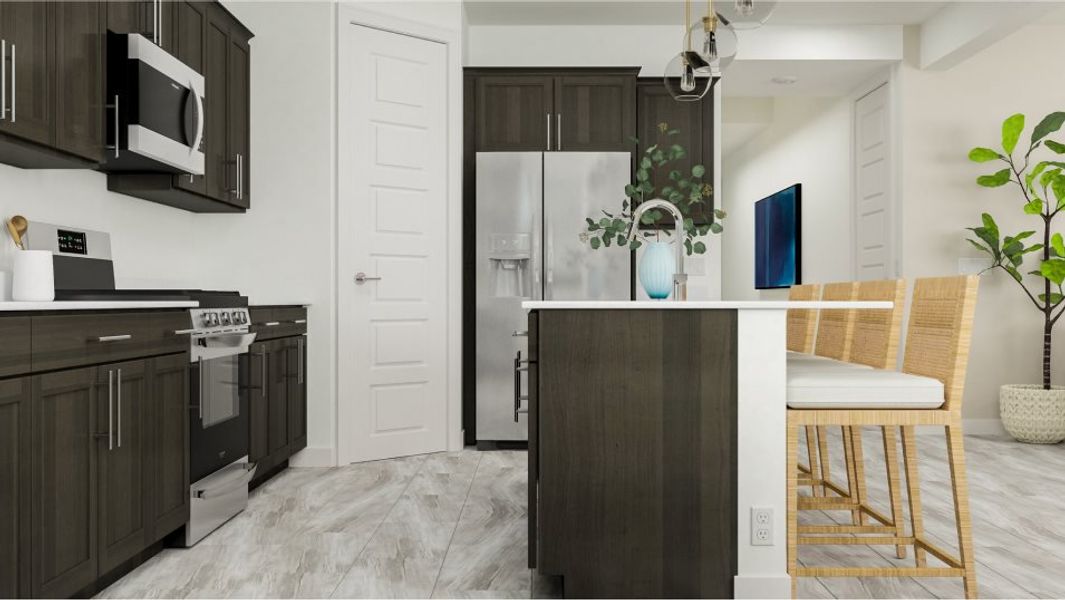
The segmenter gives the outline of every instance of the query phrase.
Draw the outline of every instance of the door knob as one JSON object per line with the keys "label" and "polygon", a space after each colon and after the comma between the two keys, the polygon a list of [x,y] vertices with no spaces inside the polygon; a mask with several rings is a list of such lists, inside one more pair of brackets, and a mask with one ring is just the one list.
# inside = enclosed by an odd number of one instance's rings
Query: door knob
{"label": "door knob", "polygon": [[368,281],[378,281],[382,279],[381,277],[370,277],[362,272],[358,272],[355,276],[355,282],[358,284],[362,284]]}

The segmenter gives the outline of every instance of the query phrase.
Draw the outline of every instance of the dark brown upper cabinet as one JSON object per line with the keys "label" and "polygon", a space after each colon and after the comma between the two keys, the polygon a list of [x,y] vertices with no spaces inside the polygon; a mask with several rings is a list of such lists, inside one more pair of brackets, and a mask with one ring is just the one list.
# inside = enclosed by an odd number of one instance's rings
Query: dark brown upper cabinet
{"label": "dark brown upper cabinet", "polygon": [[156,43],[165,49],[171,50],[172,34],[171,24],[173,3],[168,1],[158,2],[154,0],[108,0],[102,3],[107,5],[106,29],[116,33],[134,33],[139,34]]}
{"label": "dark brown upper cabinet", "polygon": [[556,85],[556,151],[632,151],[631,137],[636,129],[636,115],[635,78],[631,76],[615,76],[571,75],[558,78]]}
{"label": "dark brown upper cabinet", "polygon": [[537,76],[484,75],[476,79],[476,127],[477,151],[543,151],[552,150],[554,99],[554,77]]}
{"label": "dark brown upper cabinet", "polygon": [[631,151],[630,139],[636,132],[635,69],[467,69],[466,76],[474,80],[474,103],[466,109],[473,118],[473,133],[476,139],[474,151]]}
{"label": "dark brown upper cabinet", "polygon": [[[707,169],[703,181],[714,182],[714,131],[713,114],[714,108],[713,91],[699,102],[679,102],[673,99],[663,85],[660,78],[640,78],[637,83],[636,94],[639,147],[641,157],[647,148],[657,143],[659,138],[659,124],[666,123],[671,128],[679,131],[668,139],[682,146],[687,150],[687,157],[671,168],[690,172],[692,165],[701,164]],[[705,211],[697,211],[694,217],[696,224],[705,224],[711,222],[712,214]],[[658,224],[663,227],[672,227],[672,217],[668,215]]]}
{"label": "dark brown upper cabinet", "polygon": [[246,209],[250,207],[249,173],[250,121],[250,98],[249,94],[250,80],[250,50],[247,39],[242,36],[230,34],[228,52],[227,107],[228,111],[227,152],[233,184],[228,191],[229,202],[239,207]]}
{"label": "dark brown upper cabinet", "polygon": [[94,162],[102,159],[104,148],[102,97],[105,76],[102,25],[106,6],[98,2],[60,2],[55,4],[55,54],[56,72],[55,145],[59,149]]}

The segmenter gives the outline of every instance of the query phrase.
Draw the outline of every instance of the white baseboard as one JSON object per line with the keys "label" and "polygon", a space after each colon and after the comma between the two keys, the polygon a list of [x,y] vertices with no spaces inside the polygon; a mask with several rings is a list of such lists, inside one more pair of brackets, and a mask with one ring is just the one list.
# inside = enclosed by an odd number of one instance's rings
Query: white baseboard
{"label": "white baseboard", "polygon": [[791,598],[792,584],[792,579],[788,574],[774,576],[765,575],[753,576],[738,575],[734,577],[734,598],[741,599],[780,599]]}
{"label": "white baseboard", "polygon": [[334,452],[332,447],[307,447],[289,459],[289,467],[335,467],[336,463],[334,457]]}
{"label": "white baseboard", "polygon": [[1008,437],[1008,434],[1002,424],[1001,420],[996,418],[990,419],[963,419],[963,429],[966,435],[990,435],[1004,437]]}

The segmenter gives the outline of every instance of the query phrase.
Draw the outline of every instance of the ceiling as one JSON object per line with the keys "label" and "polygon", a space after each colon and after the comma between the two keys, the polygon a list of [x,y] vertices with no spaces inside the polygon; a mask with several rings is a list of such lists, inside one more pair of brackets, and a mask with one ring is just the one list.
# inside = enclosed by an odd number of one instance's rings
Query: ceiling
{"label": "ceiling", "polygon": [[[473,26],[484,25],[659,25],[674,24],[683,19],[683,3],[675,0],[613,0],[561,2],[557,1],[499,0],[465,0],[465,7],[469,24]],[[828,25],[921,24],[950,2],[940,2],[840,0],[812,2],[800,0],[782,0],[771,18],[774,25]],[[703,2],[696,0],[692,6],[701,7]]]}
{"label": "ceiling", "polygon": [[[766,61],[737,61],[722,80],[725,96],[732,97],[818,96],[823,97],[840,97],[851,93],[855,86],[873,77],[891,64],[887,61],[777,61]],[[772,81],[779,77],[788,77],[796,79],[795,83],[786,86]]]}

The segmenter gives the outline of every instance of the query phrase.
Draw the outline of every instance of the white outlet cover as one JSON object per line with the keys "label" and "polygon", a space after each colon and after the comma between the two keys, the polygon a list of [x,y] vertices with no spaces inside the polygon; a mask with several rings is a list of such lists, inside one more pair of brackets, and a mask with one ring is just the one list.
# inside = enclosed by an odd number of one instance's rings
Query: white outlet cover
{"label": "white outlet cover", "polygon": [[772,508],[766,507],[752,507],[750,515],[751,543],[752,546],[774,546],[774,513]]}

